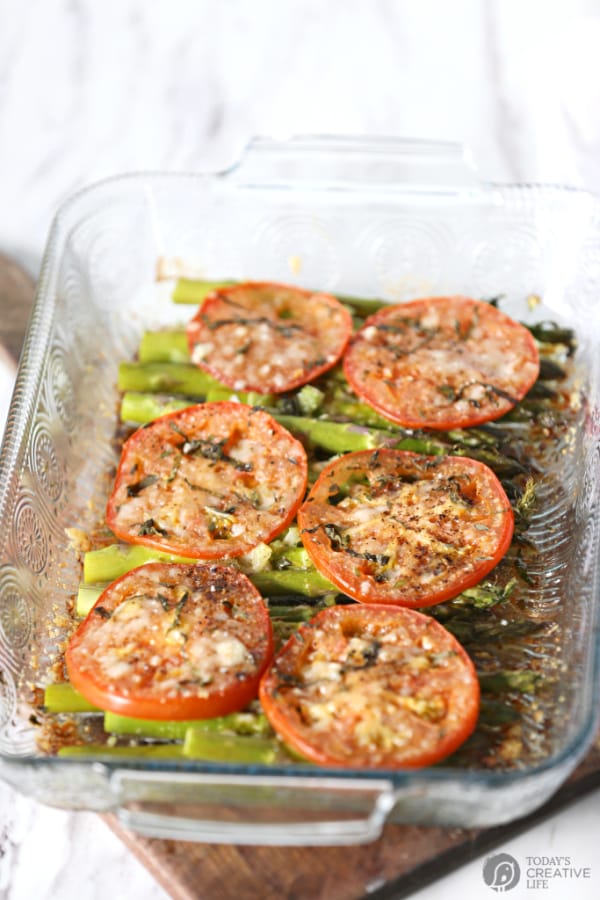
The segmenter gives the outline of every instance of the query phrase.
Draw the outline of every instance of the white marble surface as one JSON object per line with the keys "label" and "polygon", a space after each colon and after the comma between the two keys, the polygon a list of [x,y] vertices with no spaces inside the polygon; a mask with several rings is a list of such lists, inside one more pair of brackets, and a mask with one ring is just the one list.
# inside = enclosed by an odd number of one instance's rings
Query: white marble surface
{"label": "white marble surface", "polygon": [[[379,134],[463,140],[471,146],[481,173],[490,179],[571,183],[600,191],[600,4],[595,0],[349,0],[154,0],[0,0],[0,252],[11,253],[35,275],[53,212],[64,198],[86,183],[120,171],[142,169],[192,169],[222,167],[234,159],[252,134],[329,133]],[[0,790],[0,898],[11,900],[117,897],[152,900],[166,895],[96,816],[45,809],[2,786]],[[595,795],[505,847],[517,856],[570,855],[577,866],[591,866],[592,877],[585,881],[556,883],[539,892],[521,883],[511,897],[599,897],[600,869],[594,843],[600,833],[600,795]],[[481,859],[416,896],[420,898],[493,896],[481,879]]]}

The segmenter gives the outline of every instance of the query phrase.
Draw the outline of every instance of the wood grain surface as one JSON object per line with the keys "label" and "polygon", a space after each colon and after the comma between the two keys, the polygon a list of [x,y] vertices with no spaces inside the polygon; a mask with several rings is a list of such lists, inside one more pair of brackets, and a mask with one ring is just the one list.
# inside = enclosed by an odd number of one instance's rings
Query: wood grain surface
{"label": "wood grain surface", "polygon": [[14,359],[18,360],[31,311],[35,290],[35,282],[23,268],[10,258],[0,254],[0,342]]}
{"label": "wood grain surface", "polygon": [[385,900],[405,897],[550,816],[584,794],[600,786],[600,734],[586,758],[562,788],[543,806],[530,815],[505,825],[487,829],[468,829],[394,825],[386,826],[381,837],[371,844],[349,847],[322,847],[316,848],[213,845],[145,838],[125,830],[114,816],[105,816],[106,822],[150,871],[174,900],[361,900]]}

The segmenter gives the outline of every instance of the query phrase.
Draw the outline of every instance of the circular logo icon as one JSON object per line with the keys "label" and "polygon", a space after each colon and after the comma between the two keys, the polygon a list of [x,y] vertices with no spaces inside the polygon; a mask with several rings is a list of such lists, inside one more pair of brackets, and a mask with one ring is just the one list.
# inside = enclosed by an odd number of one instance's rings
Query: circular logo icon
{"label": "circular logo icon", "polygon": [[518,884],[520,877],[520,868],[516,859],[512,856],[506,853],[499,853],[486,859],[483,868],[483,875],[485,883],[496,892],[502,892],[510,890]]}

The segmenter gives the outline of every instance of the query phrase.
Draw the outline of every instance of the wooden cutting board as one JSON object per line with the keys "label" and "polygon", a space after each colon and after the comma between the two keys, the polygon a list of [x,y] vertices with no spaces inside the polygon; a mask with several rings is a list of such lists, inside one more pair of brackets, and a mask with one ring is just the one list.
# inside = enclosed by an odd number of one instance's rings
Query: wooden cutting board
{"label": "wooden cutting board", "polygon": [[[149,870],[174,900],[345,900],[402,898],[548,817],[587,792],[600,786],[600,735],[583,763],[550,801],[531,815],[503,826],[484,830],[393,825],[386,826],[380,839],[370,844],[353,847],[302,848],[254,847],[203,844],[145,838],[125,830],[114,816],[104,816],[105,821]],[[0,254],[0,342],[14,359],[18,359],[33,300],[34,282],[16,263]]]}
{"label": "wooden cutting board", "polygon": [[24,337],[31,311],[35,289],[35,282],[23,268],[10,258],[0,254],[0,343],[9,353],[14,360],[18,361]]}
{"label": "wooden cutting board", "polygon": [[530,815],[505,825],[487,829],[469,829],[388,825],[379,839],[371,844],[349,847],[325,847],[313,848],[213,845],[145,838],[127,831],[112,815],[104,817],[107,823],[149,870],[174,900],[361,900],[398,900],[427,885],[559,811],[574,800],[600,786],[600,734],[587,757],[561,789],[542,807]]}

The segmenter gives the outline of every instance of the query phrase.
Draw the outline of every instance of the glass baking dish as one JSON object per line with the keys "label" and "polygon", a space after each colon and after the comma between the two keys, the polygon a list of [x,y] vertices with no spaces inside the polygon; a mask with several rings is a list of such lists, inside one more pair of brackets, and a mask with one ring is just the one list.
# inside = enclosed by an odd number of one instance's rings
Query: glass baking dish
{"label": "glass baking dish", "polygon": [[[585,192],[556,187],[490,185],[480,181],[463,149],[456,145],[379,139],[303,138],[280,142],[255,140],[238,165],[221,174],[139,174],[114,178],[80,192],[59,210],[51,231],[2,448],[0,483],[0,743],[2,776],[19,790],[53,806],[115,812],[127,826],[149,835],[205,841],[270,844],[340,844],[375,839],[386,820],[476,827],[502,822],[528,813],[552,794],[584,755],[595,734],[600,663],[598,538],[600,515],[598,467],[600,460],[599,360],[600,216],[597,200]],[[80,564],[69,545],[65,528],[92,528],[102,516],[114,454],[117,362],[132,357],[142,330],[185,320],[185,311],[167,301],[168,284],[156,279],[158,259],[162,278],[183,272],[200,277],[280,280],[352,295],[396,300],[455,292],[483,298],[503,294],[502,308],[520,320],[568,322],[577,332],[576,379],[581,402],[576,427],[543,479],[544,504],[532,528],[545,569],[527,600],[531,616],[550,622],[561,638],[540,651],[551,674],[557,713],[544,736],[546,752],[536,763],[502,771],[444,766],[415,771],[336,770],[297,765],[269,768],[161,760],[61,759],[38,752],[31,703],[34,687],[46,683],[71,623],[67,612],[80,580]],[[542,299],[534,311],[524,301],[532,294]]]}

